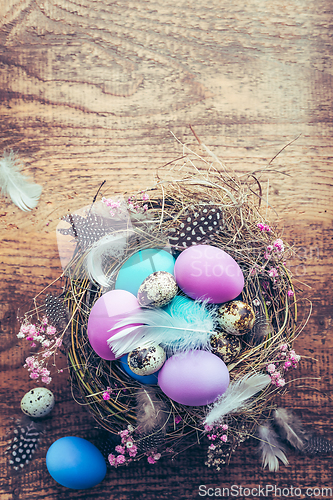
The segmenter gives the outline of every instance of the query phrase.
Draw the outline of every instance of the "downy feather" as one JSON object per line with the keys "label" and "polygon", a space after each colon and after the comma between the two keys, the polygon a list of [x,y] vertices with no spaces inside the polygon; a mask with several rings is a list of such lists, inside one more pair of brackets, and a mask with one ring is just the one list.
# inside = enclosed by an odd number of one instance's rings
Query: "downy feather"
{"label": "downy feather", "polygon": [[[115,329],[122,328],[121,331],[108,339],[108,344],[117,357],[129,352],[139,347],[159,344],[167,350],[171,352],[186,351],[194,349],[208,349],[210,337],[214,330],[214,322],[215,312],[207,310],[204,302],[194,301],[191,303],[182,297],[176,297],[178,302],[184,299],[183,307],[170,307],[169,313],[162,309],[143,309],[130,315],[126,319],[122,320],[115,324],[113,328],[109,330],[110,334]],[[132,326],[136,324],[140,326]]]}
{"label": "downy feather", "polygon": [[258,426],[257,430],[257,434],[260,441],[259,448],[261,453],[262,465],[264,469],[267,465],[270,472],[276,472],[279,468],[279,459],[285,466],[289,463],[287,458],[284,452],[285,450],[282,444],[279,440],[277,435],[268,421],[267,423]]}
{"label": "downy feather", "polygon": [[137,429],[135,439],[135,443],[138,447],[140,453],[148,453],[152,451],[157,451],[161,446],[165,446],[166,427],[169,414],[166,403],[159,399],[154,388],[146,387],[148,388],[141,388],[136,395],[137,405]]}
{"label": "downy feather", "polygon": [[105,259],[108,258],[119,260],[123,256],[127,246],[128,233],[124,231],[112,234],[107,234],[94,244],[87,253],[85,261],[87,273],[90,280],[101,286],[106,287],[110,286],[112,282],[112,278],[106,275],[103,269],[103,264]]}
{"label": "downy feather", "polygon": [[269,375],[263,374],[248,374],[235,381],[231,382],[226,392],[211,406],[204,423],[209,425],[213,425],[219,422],[227,414],[250,408],[254,402],[252,399],[253,396],[262,390],[271,383],[271,379]]}
{"label": "downy feather", "polygon": [[42,190],[41,186],[35,183],[31,183],[29,178],[21,174],[21,162],[12,150],[9,153],[5,152],[0,162],[0,184],[1,194],[4,196],[9,196],[14,204],[24,211],[28,211],[37,206]]}
{"label": "downy feather", "polygon": [[296,449],[302,451],[306,442],[305,431],[301,423],[297,417],[290,411],[283,408],[277,408],[274,413],[274,422],[280,435],[282,439],[286,441],[292,446]]}

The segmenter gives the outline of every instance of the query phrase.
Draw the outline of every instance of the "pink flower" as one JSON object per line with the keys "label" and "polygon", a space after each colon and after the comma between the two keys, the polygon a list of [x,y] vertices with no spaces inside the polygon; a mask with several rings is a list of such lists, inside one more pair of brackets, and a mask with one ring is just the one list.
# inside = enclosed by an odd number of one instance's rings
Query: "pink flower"
{"label": "pink flower", "polygon": [[222,430],[226,431],[227,429],[228,431],[228,425],[227,424],[223,424],[222,426]]}
{"label": "pink flower", "polygon": [[287,360],[284,364],[284,368],[287,369],[291,366],[292,366],[292,364],[290,360]]}
{"label": "pink flower", "polygon": [[270,375],[272,380],[275,380],[281,377],[281,373],[278,371],[271,373],[271,375]]}
{"label": "pink flower", "polygon": [[220,437],[221,441],[226,442],[227,440],[227,435],[223,434],[225,435],[223,435]]}
{"label": "pink flower", "polygon": [[271,255],[267,252],[264,253],[264,257],[267,261],[268,260],[271,258]]}
{"label": "pink flower", "polygon": [[105,391],[102,396],[103,398],[103,400],[109,400],[110,398],[110,394],[106,391]]}
{"label": "pink flower", "polygon": [[126,459],[124,455],[118,455],[116,458],[116,464],[118,465],[122,464],[126,462]]}
{"label": "pink flower", "polygon": [[175,422],[176,424],[180,423],[182,419],[181,416],[177,415],[175,418]]}
{"label": "pink flower", "polygon": [[52,378],[47,376],[43,376],[45,377],[42,377],[42,381],[43,383],[48,384],[51,382]]}
{"label": "pink flower", "polygon": [[143,205],[143,210],[146,212],[148,209],[148,205],[146,204]]}
{"label": "pink flower", "polygon": [[207,424],[206,423],[204,427],[205,431],[209,432],[210,431],[214,428],[212,427],[214,426]]}
{"label": "pink flower", "polygon": [[145,201],[149,200],[149,195],[147,193],[143,193],[142,198],[143,201]]}
{"label": "pink flower", "polygon": [[118,453],[123,454],[125,453],[125,448],[123,446],[119,445],[118,444],[115,448],[115,449]]}
{"label": "pink flower", "polygon": [[294,293],[290,288],[287,293],[288,296],[290,297],[294,296]]}
{"label": "pink flower", "polygon": [[40,375],[36,372],[31,372],[30,374],[30,378],[35,379],[37,379],[39,376]]}
{"label": "pink flower", "polygon": [[268,371],[271,375],[274,371],[275,373],[276,368],[275,364],[270,364],[266,367],[267,373]]}
{"label": "pink flower", "polygon": [[159,460],[161,457],[161,453],[158,453],[154,455],[154,457],[155,461]]}
{"label": "pink flower", "polygon": [[18,334],[17,333],[17,338],[25,338],[25,334],[20,330]]}
{"label": "pink flower", "polygon": [[286,382],[285,383],[285,379],[281,378],[280,378],[276,380],[276,383],[277,387],[282,387],[284,386]]}
{"label": "pink flower", "polygon": [[30,335],[26,337],[26,340],[31,341],[35,340],[34,339],[32,335]]}
{"label": "pink flower", "polygon": [[284,250],[284,245],[282,240],[280,239],[278,239],[273,242],[274,247],[279,251],[277,252],[283,252]]}
{"label": "pink flower", "polygon": [[55,342],[55,346],[60,347],[61,347],[62,343],[62,339],[61,338],[57,338]]}
{"label": "pink flower", "polygon": [[273,246],[272,245],[268,245],[266,249],[267,249],[267,252],[271,252],[273,250]]}
{"label": "pink flower", "polygon": [[56,328],[52,326],[48,326],[46,330],[46,333],[49,335],[54,335],[56,332]]}
{"label": "pink flower", "polygon": [[111,466],[114,466],[116,463],[116,459],[115,455],[111,454],[108,455],[108,460]]}
{"label": "pink flower", "polygon": [[40,374],[43,376],[48,376],[50,373],[50,371],[46,368],[45,367],[40,370]]}
{"label": "pink flower", "polygon": [[274,278],[278,276],[278,272],[276,268],[272,267],[269,272],[269,276],[271,277],[275,277]]}
{"label": "pink flower", "polygon": [[50,347],[51,343],[50,341],[46,339],[47,340],[45,340],[42,342],[42,346],[46,348]]}
{"label": "pink flower", "polygon": [[209,449],[214,450],[216,449],[216,446],[213,444],[212,443],[209,447]]}
{"label": "pink flower", "polygon": [[122,438],[128,436],[129,432],[126,428],[125,430],[120,431],[119,434]]}
{"label": "pink flower", "polygon": [[42,325],[46,326],[48,323],[48,318],[45,316],[44,315],[41,321]]}
{"label": "pink flower", "polygon": [[128,450],[129,455],[133,457],[136,456],[138,449],[136,445],[135,444],[131,444],[133,445],[129,447]]}
{"label": "pink flower", "polygon": [[50,351],[45,351],[42,355],[42,357],[46,358],[51,356],[52,354],[52,352]]}
{"label": "pink flower", "polygon": [[147,459],[149,464],[155,464],[156,461],[155,460],[152,456],[148,456]]}
{"label": "pink flower", "polygon": [[288,344],[284,343],[285,344],[282,344],[279,346],[280,350],[285,352],[285,350],[286,352],[288,348]]}

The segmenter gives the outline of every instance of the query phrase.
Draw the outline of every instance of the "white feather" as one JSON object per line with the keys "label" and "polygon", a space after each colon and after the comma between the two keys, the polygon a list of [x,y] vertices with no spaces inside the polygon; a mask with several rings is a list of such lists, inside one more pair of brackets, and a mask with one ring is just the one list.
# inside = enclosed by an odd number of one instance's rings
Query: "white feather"
{"label": "white feather", "polygon": [[103,263],[106,258],[112,258],[118,260],[123,256],[127,246],[128,233],[125,231],[106,235],[93,245],[87,253],[85,261],[86,269],[90,280],[101,286],[106,287],[110,286],[112,282],[112,276],[107,276],[103,269]]}
{"label": "white feather", "polygon": [[[209,345],[209,339],[214,330],[214,312],[208,311],[205,307],[205,303],[190,300],[183,297],[176,297],[174,300],[177,307],[169,307],[170,314],[162,309],[143,309],[131,315],[115,324],[113,328],[109,330],[112,333],[115,329],[122,328],[122,330],[108,339],[108,344],[117,357],[129,352],[139,347],[159,344],[171,352],[186,351],[194,349],[207,349]],[[180,302],[183,307],[179,307]]]}
{"label": "white feather", "polygon": [[219,422],[226,415],[230,413],[234,413],[242,409],[250,408],[254,402],[252,399],[254,395],[264,389],[267,385],[271,383],[271,379],[269,375],[263,374],[248,374],[237,380],[232,382],[231,382],[226,392],[211,406],[204,423],[209,425],[213,425]]}
{"label": "white feather", "polygon": [[284,452],[284,448],[282,444],[279,440],[277,435],[269,423],[266,423],[257,427],[257,432],[260,442],[259,446],[261,453],[263,469],[268,466],[269,471],[274,472],[279,469],[279,461],[280,459],[285,466],[289,463],[287,458]]}
{"label": "white feather", "polygon": [[3,157],[0,161],[0,182],[1,194],[4,196],[9,196],[14,204],[24,211],[28,211],[37,206],[42,190],[40,185],[30,182],[29,178],[21,174],[21,162],[12,150],[10,153],[4,153]]}

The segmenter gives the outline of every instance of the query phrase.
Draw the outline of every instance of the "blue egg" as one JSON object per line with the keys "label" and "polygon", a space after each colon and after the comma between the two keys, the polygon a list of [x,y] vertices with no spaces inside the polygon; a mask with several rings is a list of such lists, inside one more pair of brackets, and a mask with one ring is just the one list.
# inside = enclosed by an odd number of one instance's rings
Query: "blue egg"
{"label": "blue egg", "polygon": [[118,275],[115,285],[115,289],[125,290],[136,296],[140,286],[145,279],[151,274],[158,271],[166,271],[173,275],[175,260],[173,256],[165,250],[157,249],[143,249],[132,255],[123,265],[120,269]]}
{"label": "blue egg", "polygon": [[82,438],[71,436],[67,436],[59,439],[52,444],[48,450],[46,457],[46,463],[48,471],[55,481],[68,488],[75,489],[85,489],[93,487],[102,481],[106,475],[107,467],[102,454],[92,443]]}
{"label": "blue egg", "polygon": [[158,376],[159,370],[149,375],[138,375],[133,372],[128,365],[127,359],[129,354],[125,354],[125,355],[121,357],[119,361],[120,361],[122,369],[130,376],[134,379],[143,384],[152,385],[157,385],[158,381]]}

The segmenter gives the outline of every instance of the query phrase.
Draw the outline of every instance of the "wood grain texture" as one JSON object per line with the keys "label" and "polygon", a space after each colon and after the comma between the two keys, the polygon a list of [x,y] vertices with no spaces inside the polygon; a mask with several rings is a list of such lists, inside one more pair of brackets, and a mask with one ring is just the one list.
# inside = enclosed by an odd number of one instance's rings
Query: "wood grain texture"
{"label": "wood grain texture", "polygon": [[[278,212],[285,239],[295,245],[295,255],[290,264],[296,279],[306,283],[300,296],[301,319],[305,320],[312,300],[313,312],[296,345],[303,357],[298,380],[289,385],[280,403],[299,412],[305,424],[326,435],[331,435],[333,345],[331,284],[332,252],[332,54],[332,3],[327,0],[265,0],[196,2],[165,0],[124,1],[94,0],[0,0],[0,150],[15,149],[25,163],[25,171],[44,187],[40,203],[32,212],[23,213],[7,200],[1,199],[0,214],[1,279],[0,284],[1,390],[2,439],[11,416],[20,416],[19,403],[25,392],[34,386],[21,366],[28,352],[17,338],[18,317],[31,306],[32,297],[61,273],[54,232],[59,217],[88,203],[105,178],[106,186],[102,194],[142,189],[153,183],[156,168],[182,155],[182,149],[170,132],[192,148],[198,148],[187,124],[191,123],[200,137],[227,166],[241,173],[262,169],[279,150],[301,133],[300,137],[275,159],[269,179],[269,200]],[[45,454],[53,440],[72,434],[94,440],[98,433],[90,416],[72,400],[65,373],[55,379],[52,386],[57,402],[38,456],[26,471],[12,476],[1,454],[1,500],[112,499],[198,499],[198,485],[252,487],[269,484],[285,487],[333,487],[331,459],[290,457],[290,465],[273,474],[261,471],[253,443],[246,443],[233,457],[230,466],[219,473],[204,467],[205,449],[196,448],[154,468],[145,463],[110,471],[102,484],[89,491],[69,491],[55,483],[46,471]],[[63,358],[58,366],[66,366]]]}

